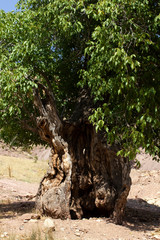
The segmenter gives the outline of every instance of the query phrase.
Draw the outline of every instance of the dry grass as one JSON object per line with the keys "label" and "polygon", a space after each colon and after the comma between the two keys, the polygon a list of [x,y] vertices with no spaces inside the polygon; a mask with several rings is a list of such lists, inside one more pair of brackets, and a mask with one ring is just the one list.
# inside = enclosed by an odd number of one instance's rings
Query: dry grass
{"label": "dry grass", "polygon": [[48,165],[47,161],[36,161],[32,159],[19,158],[4,156],[0,156],[0,167],[1,165],[0,172],[0,177],[7,178],[13,178],[17,180],[34,183],[39,183],[41,179],[46,171]]}
{"label": "dry grass", "polygon": [[19,234],[21,235],[11,234],[6,234],[5,236],[5,232],[1,231],[0,232],[0,239],[2,240],[6,239],[11,240],[54,240],[54,238],[53,233],[49,232],[51,233],[45,233],[41,231],[39,230],[41,229],[33,229],[31,233],[26,234],[24,233],[23,235]]}

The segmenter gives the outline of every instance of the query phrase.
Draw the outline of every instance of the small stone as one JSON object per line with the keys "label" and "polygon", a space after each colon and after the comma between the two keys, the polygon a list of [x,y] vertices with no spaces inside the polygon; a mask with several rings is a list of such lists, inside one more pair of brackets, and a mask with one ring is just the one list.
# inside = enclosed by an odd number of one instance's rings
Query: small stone
{"label": "small stone", "polygon": [[155,240],[156,239],[160,239],[160,235],[154,235]]}
{"label": "small stone", "polygon": [[101,219],[97,219],[96,222],[102,222],[102,220]]}
{"label": "small stone", "polygon": [[75,232],[74,234],[79,237],[81,236],[80,232]]}
{"label": "small stone", "polygon": [[29,222],[34,223],[38,222],[38,220],[36,219],[30,219]]}
{"label": "small stone", "polygon": [[3,238],[7,237],[8,235],[7,231],[6,233],[5,231],[3,234],[2,233],[0,237]]}
{"label": "small stone", "polygon": [[48,218],[44,221],[44,225],[45,229],[46,229],[50,230],[55,231],[55,225],[54,221],[50,218]]}
{"label": "small stone", "polygon": [[19,227],[19,230],[23,230],[24,228],[23,224],[22,226]]}
{"label": "small stone", "polygon": [[155,204],[155,199],[150,199],[146,202],[149,204]]}
{"label": "small stone", "polygon": [[19,217],[21,220],[30,220],[32,215],[29,213],[27,213],[22,215]]}
{"label": "small stone", "polygon": [[30,220],[26,220],[26,219],[22,222],[26,223]]}

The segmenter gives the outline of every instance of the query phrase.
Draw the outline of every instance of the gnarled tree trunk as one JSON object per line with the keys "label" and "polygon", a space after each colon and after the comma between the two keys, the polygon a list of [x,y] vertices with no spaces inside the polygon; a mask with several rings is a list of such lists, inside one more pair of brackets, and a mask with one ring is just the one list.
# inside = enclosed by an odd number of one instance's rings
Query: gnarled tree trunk
{"label": "gnarled tree trunk", "polygon": [[44,106],[37,90],[35,93],[35,104],[40,110],[41,117],[37,118],[37,123],[42,140],[43,139],[49,143],[52,148],[52,156],[49,163],[49,167],[48,171],[42,180],[40,184],[37,196],[37,207],[42,214],[46,214],[54,218],[79,218],[93,216],[113,216],[113,217],[117,223],[121,223],[127,197],[130,189],[131,181],[129,176],[130,172],[130,163],[124,158],[118,157],[116,154],[117,150],[107,146],[103,138],[100,134],[96,133],[94,128],[88,121],[83,118],[78,121],[63,122],[59,117],[56,110],[54,100],[52,94],[45,89],[47,98]]}

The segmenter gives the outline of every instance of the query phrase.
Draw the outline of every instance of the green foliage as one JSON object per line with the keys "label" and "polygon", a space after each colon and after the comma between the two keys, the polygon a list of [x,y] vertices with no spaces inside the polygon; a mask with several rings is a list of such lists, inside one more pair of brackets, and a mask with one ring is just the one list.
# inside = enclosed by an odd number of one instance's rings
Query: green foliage
{"label": "green foliage", "polygon": [[97,25],[92,33],[92,39],[88,42],[88,46],[85,50],[85,54],[90,56],[87,70],[82,70],[83,80],[81,83],[83,87],[86,83],[90,87],[95,100],[98,104],[98,108],[94,110],[93,114],[90,119],[96,127],[97,131],[103,129],[107,132],[107,142],[111,144],[117,143],[123,149],[118,153],[132,159],[134,158],[140,146],[153,156],[157,155],[160,156],[160,136],[159,131],[160,127],[159,114],[160,74],[160,65],[159,61],[160,53],[160,25],[159,18],[160,4],[155,1],[103,1],[103,0],[91,5],[88,9],[88,15],[97,20]]}
{"label": "green foliage", "polygon": [[160,5],[159,1],[137,0],[132,1],[116,0],[51,0],[20,0],[17,6],[19,11],[10,13],[0,12],[0,97],[1,121],[0,125],[2,137],[9,142],[13,131],[17,138],[17,145],[24,138],[26,142],[39,141],[34,134],[23,132],[20,126],[28,126],[34,130],[36,124],[35,120],[38,114],[33,104],[33,92],[39,82],[51,89],[54,93],[59,111],[64,112],[66,116],[70,116],[77,98],[78,86],[90,88],[96,106],[89,120],[95,125],[96,131],[105,130],[108,144],[119,144],[122,150],[118,153],[133,159],[140,146],[150,154],[160,156],[159,138],[160,120],[160,102],[159,98],[160,92]]}

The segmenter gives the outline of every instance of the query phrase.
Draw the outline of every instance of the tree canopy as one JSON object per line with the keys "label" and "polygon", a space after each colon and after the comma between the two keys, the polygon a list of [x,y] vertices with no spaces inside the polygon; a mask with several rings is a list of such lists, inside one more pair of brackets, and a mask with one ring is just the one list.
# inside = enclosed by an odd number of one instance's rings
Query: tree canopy
{"label": "tree canopy", "polygon": [[[0,137],[6,141],[16,144],[26,144],[39,143],[40,139],[37,136],[36,118],[39,114],[34,104],[34,91],[41,86],[48,88],[54,95],[60,116],[69,119],[77,102],[78,93],[82,87],[89,89],[95,106],[89,119],[98,131],[106,131],[106,144],[117,144],[121,146],[120,154],[133,159],[140,146],[154,156],[160,156],[160,60],[160,2],[155,0],[124,0],[24,0],[20,0],[17,6],[17,11],[6,13],[0,10],[0,133]],[[45,100],[45,92],[40,88],[41,98]]]}

